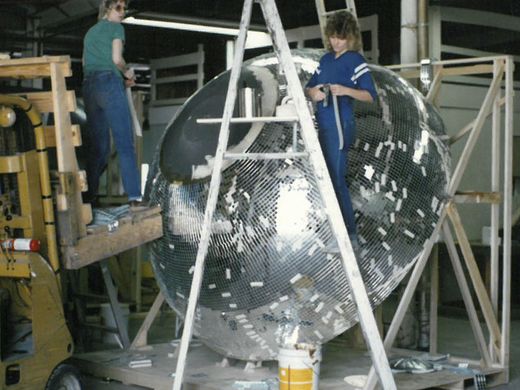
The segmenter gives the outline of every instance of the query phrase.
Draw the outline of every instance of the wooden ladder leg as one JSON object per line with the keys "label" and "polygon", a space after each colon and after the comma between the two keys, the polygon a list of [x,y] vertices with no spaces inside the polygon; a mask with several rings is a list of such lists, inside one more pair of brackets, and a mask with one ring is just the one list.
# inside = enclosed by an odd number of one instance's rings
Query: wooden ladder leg
{"label": "wooden ladder leg", "polygon": [[343,266],[356,307],[359,318],[375,369],[379,377],[381,386],[385,390],[392,390],[396,389],[395,381],[392,374],[380,334],[379,334],[365,286],[350,241],[334,190],[326,166],[325,160],[321,151],[315,129],[294,63],[287,40],[285,39],[284,30],[274,0],[262,0],[260,2],[266,24],[273,40],[273,45],[281,67],[286,77],[289,94],[293,99],[302,129],[302,136],[306,149],[309,153],[310,161],[326,211],[332,231],[337,240],[340,251]]}
{"label": "wooden ladder leg", "polygon": [[237,86],[240,75],[247,34],[249,28],[252,11],[253,0],[245,0],[240,25],[240,31],[237,39],[235,56],[231,72],[217,147],[209,189],[207,202],[199,245],[193,275],[181,342],[178,348],[178,355],[175,380],[173,386],[173,390],[181,390],[189,345],[192,337],[195,312],[200,292],[204,270],[205,259],[209,245],[213,215],[216,207],[221,180],[221,173],[224,161],[224,155],[226,151],[229,137],[229,125],[234,109],[237,92]]}
{"label": "wooden ladder leg", "polygon": [[111,277],[110,271],[108,267],[108,260],[104,259],[100,263],[102,274],[107,291],[109,299],[111,309],[119,332],[119,336],[124,349],[128,349],[130,345],[127,326],[123,318],[121,307],[118,301],[117,296],[117,292]]}

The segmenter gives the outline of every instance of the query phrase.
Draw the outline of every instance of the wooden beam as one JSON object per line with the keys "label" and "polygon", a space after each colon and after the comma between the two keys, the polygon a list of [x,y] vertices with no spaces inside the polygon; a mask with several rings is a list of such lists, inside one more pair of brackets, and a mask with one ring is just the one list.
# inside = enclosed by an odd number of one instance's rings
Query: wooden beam
{"label": "wooden beam", "polygon": [[132,213],[120,219],[118,227],[112,231],[109,230],[107,225],[97,226],[97,228],[89,230],[90,234],[85,237],[81,238],[76,246],[66,246],[62,247],[63,253],[63,264],[66,269],[77,269],[120,253],[156,239],[162,236],[162,219],[159,206],[138,212]]}
{"label": "wooden beam", "polygon": [[441,72],[443,76],[458,76],[462,75],[483,74],[493,74],[493,64],[476,64],[478,65],[464,66],[450,67],[448,68],[444,67]]}
{"label": "wooden beam", "polygon": [[433,79],[429,90],[426,96],[426,101],[434,105],[436,101],[442,84],[442,69],[438,67],[435,67],[435,75]]}
{"label": "wooden beam", "polygon": [[70,66],[70,56],[41,56],[43,57],[26,58],[18,59],[0,60],[0,78],[11,78],[30,79],[46,77],[50,77],[51,73],[50,64],[55,64],[61,68],[60,70],[65,77],[70,77],[72,73]]}
{"label": "wooden beam", "polygon": [[69,92],[75,92],[66,90],[65,77],[60,68],[54,64],[51,64],[51,74],[52,92],[51,92],[53,107],[56,135],[56,139],[58,162],[58,169],[62,172],[77,172],[78,166],[72,142],[71,122],[69,112],[69,107],[67,107],[67,96]]}
{"label": "wooden beam", "polygon": [[[56,131],[55,126],[44,126],[45,143],[47,147],[56,147]],[[82,144],[80,125],[72,125],[71,128],[72,138],[72,142],[75,147],[81,146]]]}
{"label": "wooden beam", "polygon": [[448,249],[449,255],[454,271],[463,299],[469,318],[471,327],[480,353],[485,363],[486,367],[490,367],[492,363],[491,357],[487,347],[485,338],[481,328],[478,316],[464,272],[449,226],[445,223],[443,226],[443,232],[445,241]]}
{"label": "wooden beam", "polygon": [[[14,94],[23,97],[30,101],[32,105],[36,108],[38,112],[43,113],[50,113],[56,111],[54,110],[53,93],[51,92],[33,92],[29,93],[24,93]],[[67,112],[74,112],[77,108],[76,99],[74,91],[66,91],[62,93],[60,103],[62,106],[59,108]]]}
{"label": "wooden beam", "polygon": [[432,249],[430,256],[430,305],[430,345],[429,350],[430,354],[437,354],[438,344],[438,312],[439,290],[439,258],[438,254],[439,250],[439,245],[435,244]]}
{"label": "wooden beam", "polygon": [[163,293],[159,292],[156,297],[152,305],[136,335],[130,346],[130,349],[137,349],[143,347],[147,345],[147,338],[148,332],[160,309],[165,299]]}
{"label": "wooden beam", "polygon": [[509,376],[510,344],[511,290],[511,244],[512,224],[511,226],[513,176],[512,172],[513,150],[513,140],[514,128],[513,124],[514,116],[513,106],[514,102],[514,83],[513,74],[515,65],[512,57],[508,56],[506,60],[505,85],[505,96],[506,100],[504,124],[504,170],[503,174],[504,190],[503,219],[503,259],[502,264],[503,268],[502,283],[502,347],[500,359],[501,363],[505,368],[505,378]]}
{"label": "wooden beam", "polygon": [[503,61],[499,70],[495,75],[485,97],[480,110],[476,118],[474,127],[465,145],[464,149],[454,170],[449,184],[448,193],[449,195],[453,195],[457,189],[468,164],[470,158],[476,143],[479,138],[485,120],[491,111],[494,102],[502,82],[504,71]]}
{"label": "wooden beam", "polygon": [[[480,74],[493,74],[493,65],[485,64],[478,64],[476,65],[467,66],[459,67],[455,67],[445,68],[444,66],[440,72],[442,76],[446,77],[453,76],[467,75]],[[408,79],[420,77],[420,70],[404,70],[397,73],[402,77]]]}
{"label": "wooden beam", "polygon": [[491,338],[496,348],[500,349],[501,335],[501,331],[497,320],[494,313],[493,308],[484,283],[479,270],[470,244],[461,221],[460,216],[454,204],[450,204],[447,209],[448,216],[454,229],[470,276],[486,322],[491,335]]}
{"label": "wooden beam", "polygon": [[[288,95],[292,97],[300,121],[301,133],[317,183],[318,188],[325,207],[325,212],[334,237],[337,241],[344,270],[356,308],[359,320],[372,362],[379,377],[379,383],[384,390],[391,390],[396,389],[395,380],[391,371],[385,349],[383,345],[371,307],[364,282],[361,276],[358,263],[352,247],[330,177],[327,173],[326,165],[306,99],[295,66],[279,15],[274,0],[263,0],[259,2],[269,31],[273,42],[273,47],[286,78]],[[243,56],[243,49],[237,47],[237,53],[240,49]],[[220,169],[215,163],[214,170]],[[229,118],[227,118],[226,126],[229,126]],[[234,105],[235,98],[233,94],[232,104]],[[233,110],[229,111],[230,117]]]}
{"label": "wooden beam", "polygon": [[[449,139],[449,144],[451,145],[458,141],[459,140],[474,128],[475,120],[472,120],[465,126],[456,134]],[[499,98],[497,103],[501,106],[505,104],[505,99],[503,98]]]}
{"label": "wooden beam", "polygon": [[466,192],[457,192],[454,196],[454,202],[459,204],[462,203],[475,203],[498,204],[502,203],[502,194],[499,192],[487,192],[470,191]]}

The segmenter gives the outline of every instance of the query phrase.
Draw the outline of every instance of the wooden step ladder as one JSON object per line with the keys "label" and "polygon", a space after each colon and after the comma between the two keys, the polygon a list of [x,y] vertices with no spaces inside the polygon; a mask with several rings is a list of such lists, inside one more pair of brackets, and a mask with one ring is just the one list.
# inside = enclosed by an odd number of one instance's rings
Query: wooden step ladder
{"label": "wooden step ladder", "polygon": [[328,17],[338,12],[343,11],[348,11],[354,15],[357,19],[357,14],[356,10],[355,1],[353,0],[345,0],[345,8],[341,9],[327,10],[325,3],[326,0],[315,0],[319,22],[320,28],[321,30],[324,47],[327,47],[327,41],[325,31],[327,20]]}
{"label": "wooden step ladder", "polygon": [[[320,146],[308,106],[290,51],[283,27],[274,0],[245,0],[240,25],[240,30],[236,44],[236,49],[222,118],[207,119],[198,123],[221,123],[219,137],[209,189],[208,198],[196,260],[185,319],[185,323],[179,350],[173,390],[181,390],[189,344],[192,338],[194,319],[202,282],[206,255],[208,251],[213,215],[216,207],[222,175],[223,163],[225,159],[308,158],[312,168],[333,234],[338,243],[345,273],[348,281],[375,370],[379,377],[381,387],[386,390],[397,389],[389,366],[388,361],[356,259],[349,238]],[[274,50],[278,58],[281,70],[285,74],[288,87],[288,94],[293,100],[298,115],[293,118],[280,118],[264,117],[249,119],[256,122],[282,121],[298,123],[305,148],[305,152],[252,154],[242,153],[237,155],[226,152],[229,136],[229,124],[235,122],[244,121],[244,118],[232,118],[237,94],[237,90],[245,47],[246,38],[254,2],[260,3],[265,21],[273,41]]]}

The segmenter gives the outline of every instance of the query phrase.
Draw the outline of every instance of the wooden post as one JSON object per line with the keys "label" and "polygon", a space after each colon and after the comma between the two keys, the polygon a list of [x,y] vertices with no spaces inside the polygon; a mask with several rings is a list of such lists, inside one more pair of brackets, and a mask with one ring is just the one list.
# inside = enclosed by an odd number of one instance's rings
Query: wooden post
{"label": "wooden post", "polygon": [[487,368],[491,366],[492,362],[489,352],[487,349],[486,341],[480,325],[478,316],[471,294],[468,284],[466,280],[460,259],[450,230],[446,222],[443,227],[444,238],[449,252],[449,256],[453,266],[455,275],[460,288],[465,305],[469,316],[470,322],[475,338],[477,346]]}
{"label": "wooden post", "polygon": [[439,290],[439,245],[435,244],[430,255],[431,282],[430,295],[430,346],[429,350],[430,354],[436,354],[438,346],[438,312]]}
{"label": "wooden post", "polygon": [[79,175],[79,171],[72,136],[70,114],[66,109],[67,105],[63,103],[67,99],[66,92],[65,76],[61,64],[53,62],[49,63],[52,89],[52,98],[55,124],[58,167],[60,174],[72,175],[70,194],[64,193],[58,194],[57,205],[58,212],[66,212],[71,220],[71,225],[76,231],[70,233],[80,238],[86,235],[86,228],[82,218],[82,209],[81,186]]}
{"label": "wooden post", "polygon": [[447,207],[448,211],[448,215],[454,228],[470,276],[486,322],[491,336],[491,340],[496,349],[500,349],[501,332],[496,318],[494,314],[492,306],[473,254],[469,241],[465,232],[457,210],[454,204],[451,204]]}
{"label": "wooden post", "polygon": [[505,370],[505,380],[508,380],[509,374],[509,364],[510,322],[511,310],[510,305],[511,283],[511,234],[512,228],[511,223],[512,201],[512,180],[513,176],[512,172],[513,150],[513,98],[514,94],[513,83],[513,78],[514,66],[513,57],[507,56],[505,65],[506,69],[505,80],[505,96],[506,100],[505,113],[504,159],[504,184],[503,229],[503,253],[502,298],[502,332],[500,361]]}
{"label": "wooden post", "polygon": [[164,295],[160,291],[156,297],[140,328],[137,333],[129,348],[134,349],[148,345],[147,344],[147,338],[148,332],[160,309],[165,300]]}

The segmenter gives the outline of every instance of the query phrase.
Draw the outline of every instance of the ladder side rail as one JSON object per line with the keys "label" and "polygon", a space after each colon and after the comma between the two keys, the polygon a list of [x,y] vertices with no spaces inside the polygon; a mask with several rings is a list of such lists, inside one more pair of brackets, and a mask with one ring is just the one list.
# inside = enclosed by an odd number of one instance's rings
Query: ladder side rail
{"label": "ladder side rail", "polygon": [[386,390],[396,389],[395,383],[371,307],[363,280],[356,260],[351,245],[338,203],[319,143],[314,126],[289,48],[274,0],[262,0],[261,4],[265,20],[273,41],[273,46],[287,80],[289,94],[293,99],[301,125],[303,141],[310,156],[310,161],[315,173],[320,193],[325,205],[326,212],[334,235],[338,241],[344,268],[357,309],[360,321],[376,372],[379,376],[381,387]]}
{"label": "ladder side rail", "polygon": [[197,254],[184,325],[177,362],[175,379],[173,385],[173,390],[181,390],[186,362],[188,348],[192,337],[194,317],[203,277],[205,261],[209,244],[211,229],[211,224],[219,193],[224,156],[228,145],[230,119],[233,113],[237,92],[237,87],[242,65],[246,39],[252,11],[253,0],[245,0],[240,25],[240,31],[237,39],[235,55],[230,77],[218,142],[210,184],[199,246]]}
{"label": "ladder side rail", "polygon": [[323,43],[324,47],[327,47],[327,43],[325,31],[326,22],[326,18],[325,14],[326,10],[325,7],[324,0],[315,0],[315,1],[317,12],[320,28]]}
{"label": "ladder side rail", "polygon": [[[326,24],[328,15],[332,15],[336,12],[342,11],[344,9],[340,9],[329,11],[327,11],[325,4],[325,0],[315,0],[318,18],[324,47],[327,47],[327,41],[325,31]],[[345,0],[345,9],[351,13],[357,18],[357,13],[355,4],[355,0]]]}
{"label": "ladder side rail", "polygon": [[353,14],[356,18],[357,20],[357,12],[355,4],[355,0],[345,0],[346,10]]}

